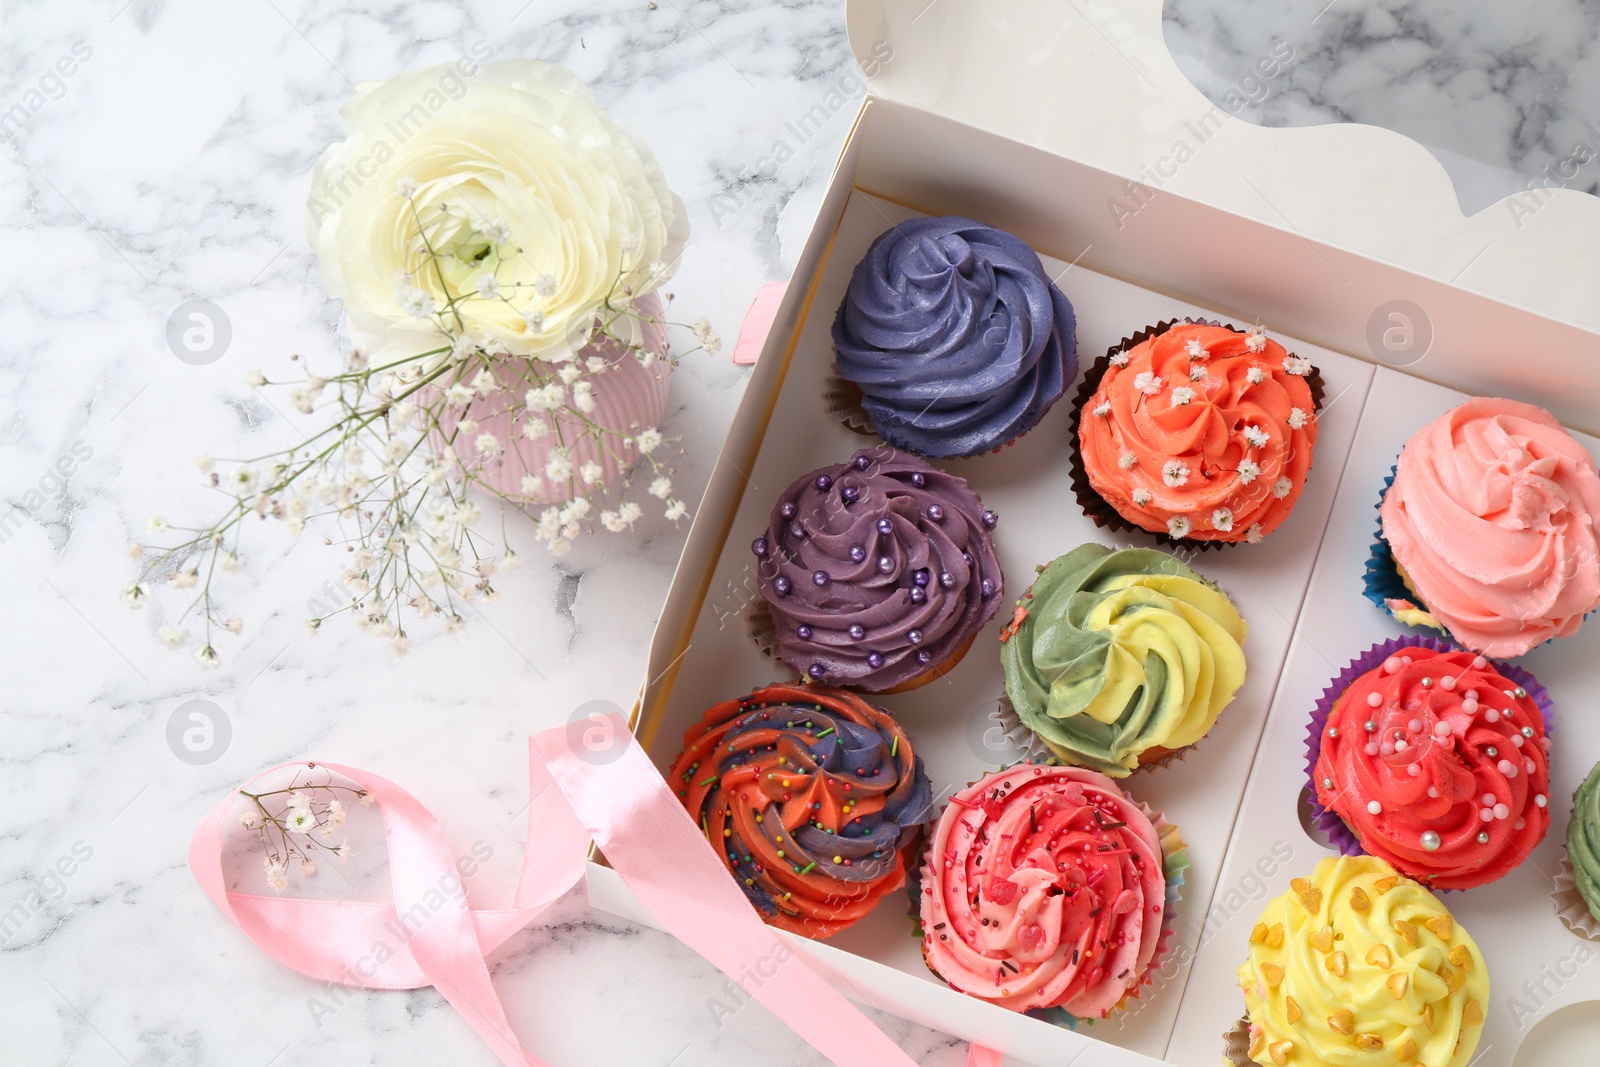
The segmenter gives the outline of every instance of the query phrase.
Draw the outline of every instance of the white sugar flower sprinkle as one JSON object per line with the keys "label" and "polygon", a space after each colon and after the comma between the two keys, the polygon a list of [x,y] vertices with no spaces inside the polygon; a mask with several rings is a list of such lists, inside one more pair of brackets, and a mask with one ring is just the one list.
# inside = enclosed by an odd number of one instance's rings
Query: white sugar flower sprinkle
{"label": "white sugar flower sprinkle", "polygon": [[1195,365],[1190,368],[1189,377],[1191,381],[1202,381],[1208,378],[1209,372],[1207,368],[1203,365]]}
{"label": "white sugar flower sprinkle", "polygon": [[1265,380],[1265,371],[1260,366],[1251,366],[1247,372],[1247,380],[1252,384],[1259,384]]}
{"label": "white sugar flower sprinkle", "polygon": [[1191,360],[1201,360],[1206,358],[1208,353],[1204,345],[1197,339],[1190,339],[1186,344],[1186,350]]}
{"label": "white sugar flower sprinkle", "polygon": [[1229,532],[1234,526],[1234,516],[1229,508],[1218,508],[1212,514],[1212,524],[1215,529],[1222,532]]}
{"label": "white sugar flower sprinkle", "polygon": [[1175,516],[1167,520],[1168,533],[1174,539],[1186,537],[1192,529],[1192,522],[1184,516]]}
{"label": "white sugar flower sprinkle", "polygon": [[1252,352],[1260,352],[1265,348],[1267,341],[1264,333],[1253,331],[1246,337],[1246,348]]}
{"label": "white sugar flower sprinkle", "polygon": [[1269,435],[1262,427],[1252,425],[1243,428],[1242,434],[1248,443],[1256,448],[1264,447],[1269,441]]}
{"label": "white sugar flower sprinkle", "polygon": [[1260,524],[1253,524],[1247,530],[1245,536],[1247,542],[1252,544],[1261,542],[1264,538],[1264,533]]}
{"label": "white sugar flower sprinkle", "polygon": [[1135,376],[1134,385],[1137,390],[1146,395],[1153,395],[1159,393],[1164,384],[1163,379],[1151,372],[1145,371]]}
{"label": "white sugar flower sprinkle", "polygon": [[1163,482],[1170,487],[1181,487],[1188,483],[1190,472],[1189,466],[1180,460],[1169,460],[1163,465],[1162,472]]}
{"label": "white sugar flower sprinkle", "polygon": [[1241,461],[1237,473],[1241,484],[1250,484],[1260,473],[1260,466],[1252,460],[1246,459]]}
{"label": "white sugar flower sprinkle", "polygon": [[1173,390],[1171,401],[1174,406],[1185,406],[1192,402],[1195,396],[1195,391],[1187,387],[1179,387]]}
{"label": "white sugar flower sprinkle", "polygon": [[1292,429],[1300,429],[1305,425],[1308,420],[1307,414],[1302,408],[1294,407],[1291,410],[1287,419],[1288,426]]}
{"label": "white sugar flower sprinkle", "polygon": [[1275,483],[1272,490],[1274,497],[1281,499],[1287,496],[1291,491],[1293,487],[1291,481],[1286,477],[1280,477]]}
{"label": "white sugar flower sprinkle", "polygon": [[1302,376],[1310,374],[1314,368],[1310,360],[1304,357],[1289,356],[1284,359],[1283,369],[1287,374]]}
{"label": "white sugar flower sprinkle", "polygon": [[1136,454],[1130,451],[1125,451],[1118,457],[1118,466],[1124,470],[1130,470],[1137,465],[1137,459]]}
{"label": "white sugar flower sprinkle", "polygon": [[1148,504],[1152,498],[1152,494],[1148,489],[1141,488],[1133,491],[1132,496],[1133,503],[1137,506],[1142,507]]}

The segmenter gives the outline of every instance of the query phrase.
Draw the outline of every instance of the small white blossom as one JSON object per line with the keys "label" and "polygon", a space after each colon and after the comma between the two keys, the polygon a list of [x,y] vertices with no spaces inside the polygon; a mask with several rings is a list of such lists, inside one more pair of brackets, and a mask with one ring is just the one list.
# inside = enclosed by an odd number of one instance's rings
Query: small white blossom
{"label": "small white blossom", "polygon": [[301,861],[300,866],[303,875],[308,877],[316,874],[317,867],[314,860],[309,857],[303,857]]}
{"label": "small white blossom", "polygon": [[243,619],[235,614],[222,621],[221,626],[230,633],[237,635],[242,631],[243,625]]}
{"label": "small white blossom", "polygon": [[552,482],[563,482],[571,476],[573,468],[569,454],[565,448],[558,447],[551,450],[546,463],[545,472],[546,477]]}
{"label": "small white blossom", "polygon": [[458,406],[467,404],[473,399],[475,394],[468,384],[458,381],[449,386],[445,391],[444,395],[447,402]]}
{"label": "small white blossom", "polygon": [[213,647],[208,644],[196,650],[194,654],[197,663],[203,668],[214,669],[220,664],[220,656]]}
{"label": "small white blossom", "polygon": [[306,389],[298,387],[290,390],[288,397],[290,405],[297,411],[303,414],[312,414],[314,409],[311,396]]}
{"label": "small white blossom", "polygon": [[1302,376],[1310,374],[1314,368],[1310,360],[1304,357],[1294,356],[1289,356],[1284,359],[1283,368],[1286,373],[1293,375]]}
{"label": "small white blossom", "polygon": [[554,297],[558,288],[555,277],[548,274],[541,274],[535,283],[535,292],[540,296],[546,298]]}
{"label": "small white blossom", "polygon": [[1251,366],[1247,371],[1247,379],[1250,384],[1259,384],[1265,380],[1265,372],[1260,366]]}
{"label": "small white blossom", "polygon": [[201,454],[195,458],[195,463],[201,472],[209,472],[213,469],[214,461],[212,457],[205,454]]}
{"label": "small white blossom", "polygon": [[665,519],[675,522],[686,514],[687,510],[686,505],[680,500],[673,500],[669,504],[665,512]]}
{"label": "small white blossom", "polygon": [[1140,488],[1134,490],[1132,494],[1133,503],[1137,506],[1142,507],[1150,503],[1154,495],[1147,489]]}
{"label": "small white blossom", "polygon": [[1258,426],[1251,425],[1243,428],[1241,432],[1246,441],[1251,445],[1258,448],[1266,446],[1270,438],[1266,430]]}
{"label": "small white blossom", "polygon": [[532,415],[523,423],[521,432],[527,439],[536,441],[548,436],[551,431],[551,425],[548,417],[541,415]]}
{"label": "small white blossom", "polygon": [[403,657],[408,653],[410,646],[410,638],[403,634],[396,634],[390,638],[390,646],[393,653],[396,657]]}
{"label": "small white blossom", "polygon": [[456,508],[453,518],[455,523],[463,528],[475,524],[482,514],[479,507],[470,501],[465,501]]}
{"label": "small white blossom", "polygon": [[464,333],[453,338],[451,349],[451,358],[458,363],[463,362],[472,357],[479,350],[479,344],[471,335]]}
{"label": "small white blossom", "polygon": [[482,456],[492,456],[499,455],[504,451],[504,447],[495,435],[488,433],[484,433],[477,436],[474,442],[474,446],[478,454]]}
{"label": "small white blossom", "polygon": [[1284,498],[1291,492],[1293,487],[1291,481],[1286,477],[1280,477],[1275,483],[1272,490],[1274,496],[1280,499]]}
{"label": "small white blossom", "polygon": [[559,376],[562,382],[567,385],[571,385],[581,377],[582,371],[580,367],[574,363],[568,363],[559,371]]}
{"label": "small white blossom", "polygon": [[266,379],[260,371],[253,369],[247,373],[246,378],[247,385],[252,388],[257,388],[266,384]]}
{"label": "small white blossom", "polygon": [[609,510],[601,511],[600,518],[600,522],[605,529],[611,532],[621,532],[625,527],[616,511]]}
{"label": "small white blossom", "polygon": [[538,335],[543,332],[545,321],[545,313],[540,310],[530,309],[524,312],[524,322],[527,332]]}
{"label": "small white blossom", "polygon": [[295,790],[290,796],[288,803],[289,810],[310,812],[313,804],[313,795],[305,790]]}
{"label": "small white blossom", "polygon": [[1234,516],[1229,508],[1218,508],[1212,512],[1212,524],[1215,529],[1222,532],[1229,532],[1234,526]]}
{"label": "small white blossom", "polygon": [[596,406],[592,383],[585,381],[579,381],[572,386],[572,398],[573,406],[583,413],[590,413],[594,411]]}
{"label": "small white blossom", "polygon": [[146,526],[148,531],[154,533],[160,533],[166,531],[168,528],[167,520],[162,516],[158,514],[152,514],[147,519]]}
{"label": "small white blossom", "polygon": [[1191,338],[1186,344],[1186,351],[1191,360],[1203,360],[1208,356],[1208,352],[1204,345],[1197,339]]}
{"label": "small white blossom", "polygon": [[568,503],[563,509],[562,522],[564,526],[585,518],[591,513],[593,505],[587,497],[577,497]]}
{"label": "small white blossom", "polygon": [[1192,402],[1195,397],[1195,391],[1187,387],[1179,387],[1173,390],[1171,401],[1174,406],[1185,406]]}
{"label": "small white blossom", "polygon": [[661,445],[663,439],[661,434],[655,429],[647,429],[637,434],[635,438],[635,445],[642,454],[648,455]]}
{"label": "small white blossom", "polygon": [[1146,395],[1154,395],[1160,392],[1164,384],[1163,379],[1152,372],[1146,371],[1135,376],[1134,386],[1138,391]]}
{"label": "small white blossom", "polygon": [[269,863],[266,868],[266,880],[269,888],[276,892],[282,892],[287,886],[286,868],[282,863]]}
{"label": "small white blossom", "polygon": [[402,311],[415,318],[427,318],[432,315],[436,305],[432,297],[419,289],[412,288],[397,294],[397,301]]}
{"label": "small white blossom", "polygon": [[170,578],[173,588],[183,590],[194,588],[197,583],[198,574],[195,569],[175,571]]}
{"label": "small white blossom", "polygon": [[339,863],[346,864],[351,854],[351,848],[347,841],[342,843],[333,849]]}
{"label": "small white blossom", "polygon": [[1191,532],[1192,524],[1190,520],[1183,516],[1175,516],[1167,520],[1168,534],[1175,539],[1180,539],[1187,536]]}
{"label": "small white blossom", "polygon": [[1252,460],[1246,459],[1241,461],[1237,473],[1241,484],[1250,484],[1260,473],[1260,466]]}
{"label": "small white blossom", "polygon": [[415,195],[418,190],[418,184],[412,177],[406,176],[399,179],[396,184],[396,195],[403,199],[410,199]]}
{"label": "small white blossom", "polygon": [[481,298],[490,299],[497,298],[500,294],[500,286],[497,278],[494,274],[486,272],[478,275],[475,281],[477,293]]}
{"label": "small white blossom", "polygon": [[1307,414],[1303,409],[1296,407],[1292,407],[1287,420],[1288,427],[1297,430],[1303,428],[1308,420]]}
{"label": "small white blossom", "polygon": [[1248,543],[1260,543],[1264,538],[1264,533],[1260,524],[1253,524],[1246,531],[1245,538]]}
{"label": "small white blossom", "polygon": [[244,829],[249,830],[255,829],[257,824],[258,812],[253,810],[247,810],[241,814],[240,822]]}
{"label": "small white blossom", "polygon": [[1191,381],[1202,381],[1208,378],[1209,374],[1208,368],[1203,365],[1197,365],[1191,367],[1189,373],[1189,377]]}
{"label": "small white blossom", "polygon": [[603,477],[604,471],[601,465],[591,460],[584,463],[579,469],[579,475],[585,485],[594,485]]}
{"label": "small white blossom", "polygon": [[1131,470],[1137,463],[1137,458],[1136,454],[1130,451],[1125,451],[1118,457],[1118,466],[1124,470]]}
{"label": "small white blossom", "polygon": [[664,501],[671,493],[672,486],[669,478],[662,476],[654,479],[649,486],[648,492],[653,496]]}
{"label": "small white blossom", "polygon": [[1125,367],[1129,362],[1130,356],[1127,350],[1120,350],[1109,355],[1109,361],[1112,366],[1119,367]]}
{"label": "small white blossom", "polygon": [[627,252],[632,252],[638,250],[640,243],[640,239],[638,235],[630,232],[622,237],[620,244],[622,251]]}
{"label": "small white blossom", "polygon": [[642,509],[636,502],[628,501],[619,506],[618,515],[623,525],[630,527],[643,515]]}
{"label": "small white blossom", "polygon": [[1170,487],[1180,487],[1186,485],[1190,476],[1190,470],[1187,464],[1179,460],[1169,460],[1163,465],[1162,472],[1163,482]]}
{"label": "small white blossom", "polygon": [[305,620],[302,626],[304,634],[309,637],[316,637],[320,632],[322,619],[312,618]]}
{"label": "small white blossom", "polygon": [[187,643],[190,635],[187,630],[171,626],[162,626],[158,632],[159,639],[169,648],[176,649]]}
{"label": "small white blossom", "polygon": [[535,389],[529,389],[525,395],[525,403],[529,411],[536,412],[552,411],[562,406],[565,396],[565,391],[561,385],[556,383],[550,383]]}
{"label": "small white blossom", "polygon": [[511,229],[507,223],[499,219],[493,219],[484,225],[481,231],[483,235],[496,245],[509,243],[512,238]]}
{"label": "small white blossom", "polygon": [[1252,352],[1259,352],[1265,349],[1267,339],[1260,327],[1251,327],[1246,338],[1246,349]]}
{"label": "small white blossom", "polygon": [[1109,401],[1105,401],[1097,405],[1093,410],[1093,414],[1098,417],[1109,417],[1113,408]]}
{"label": "small white blossom", "polygon": [[523,475],[520,485],[523,495],[532,497],[540,494],[542,487],[542,479],[537,475],[529,473]]}

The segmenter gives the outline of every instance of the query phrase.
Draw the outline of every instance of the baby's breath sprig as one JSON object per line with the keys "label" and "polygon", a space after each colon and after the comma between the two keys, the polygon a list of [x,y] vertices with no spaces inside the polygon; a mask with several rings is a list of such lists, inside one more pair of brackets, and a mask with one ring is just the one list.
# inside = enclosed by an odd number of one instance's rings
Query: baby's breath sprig
{"label": "baby's breath sprig", "polygon": [[[402,656],[410,647],[412,622],[438,617],[447,633],[465,626],[464,604],[495,598],[494,577],[521,562],[508,537],[505,509],[521,510],[536,518],[534,540],[560,556],[586,531],[626,532],[644,515],[644,504],[629,495],[638,483],[672,522],[687,516],[687,505],[673,493],[672,468],[665,458],[679,442],[652,426],[609,426],[593,417],[608,380],[630,359],[649,369],[665,357],[651,341],[670,325],[691,330],[698,344],[681,355],[718,352],[721,342],[707,323],[681,324],[642,309],[637,301],[671,273],[660,263],[626,264],[579,333],[544,358],[510,356],[467,330],[460,310],[469,302],[499,302],[534,337],[546,327],[539,300],[555,295],[556,280],[510,242],[510,228],[446,204],[426,223],[416,208],[414,184],[402,182],[397,194],[409,201],[418,267],[395,277],[394,302],[438,331],[438,345],[407,356],[375,358],[353,349],[339,370],[275,382],[253,370],[246,381],[254,389],[282,388],[289,406],[302,415],[328,414],[327,423],[292,446],[242,460],[197,459],[205,483],[224,498],[220,514],[206,525],[182,526],[152,516],[148,529],[170,543],[129,549],[142,565],[122,600],[140,608],[159,582],[190,595],[183,609],[158,634],[170,648],[188,645],[191,619],[203,629],[194,657],[204,667],[218,666],[217,632],[240,633],[243,620],[222,610],[214,591],[220,575],[240,570],[243,531],[249,518],[280,520],[294,537],[315,521],[333,525],[324,543],[345,548],[347,601],[305,621],[306,632],[316,634],[328,618],[346,613]],[[491,420],[534,443],[544,464],[531,470],[520,448],[483,426]],[[502,515],[496,536],[480,531],[480,494],[500,502]],[[508,463],[522,463],[521,482],[512,490],[488,476]],[[445,300],[437,300],[417,284],[420,271]],[[638,240],[622,239],[624,256],[638,249]]]}
{"label": "baby's breath sprig", "polygon": [[373,803],[370,794],[358,787],[334,783],[332,773],[310,762],[305,771],[297,771],[290,783],[282,788],[255,792],[240,788],[239,794],[251,803],[239,819],[246,830],[255,832],[263,851],[266,884],[275,892],[282,892],[287,886],[291,863],[306,877],[315,876],[319,855],[346,864],[351,853],[348,840],[331,843],[346,819],[346,806],[339,796],[341,792],[365,806]]}

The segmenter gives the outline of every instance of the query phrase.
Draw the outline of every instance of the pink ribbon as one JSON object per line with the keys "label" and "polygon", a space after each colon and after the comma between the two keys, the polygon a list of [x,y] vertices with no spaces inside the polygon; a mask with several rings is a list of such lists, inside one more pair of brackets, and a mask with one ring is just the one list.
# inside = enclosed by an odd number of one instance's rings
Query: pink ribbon
{"label": "pink ribbon", "polygon": [[[486,909],[469,906],[442,828],[427,809],[401,787],[369,772],[334,763],[315,764],[365,787],[382,815],[389,855],[392,900],[375,902],[300,899],[230,892],[222,870],[223,827],[236,803],[232,793],[207,812],[191,840],[190,866],[205,893],[254,943],[279,962],[313,979],[370,989],[437,988],[507,1065],[545,1066],[521,1046],[490,980],[486,957],[580,880],[591,839],[660,926],[710,961],[840,1067],[911,1067],[908,1056],[810,967],[755,911],[621,719],[614,713],[530,737],[530,796],[528,833],[521,875],[511,908]],[[968,1057],[973,1067],[999,1063],[982,1059],[976,1045]]]}

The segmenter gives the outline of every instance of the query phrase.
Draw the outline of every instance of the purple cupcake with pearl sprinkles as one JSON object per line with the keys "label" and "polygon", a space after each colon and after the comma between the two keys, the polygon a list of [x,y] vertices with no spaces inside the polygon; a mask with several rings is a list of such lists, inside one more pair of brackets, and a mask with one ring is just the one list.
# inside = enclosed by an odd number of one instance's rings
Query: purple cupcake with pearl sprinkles
{"label": "purple cupcake with pearl sprinkles", "polygon": [[807,473],[786,489],[773,510],[767,531],[750,546],[758,561],[759,589],[770,611],[775,655],[805,680],[881,693],[903,692],[928,683],[952,669],[1003,603],[1002,577],[990,533],[998,521],[964,480],[913,456],[882,447],[859,452],[849,461]]}

